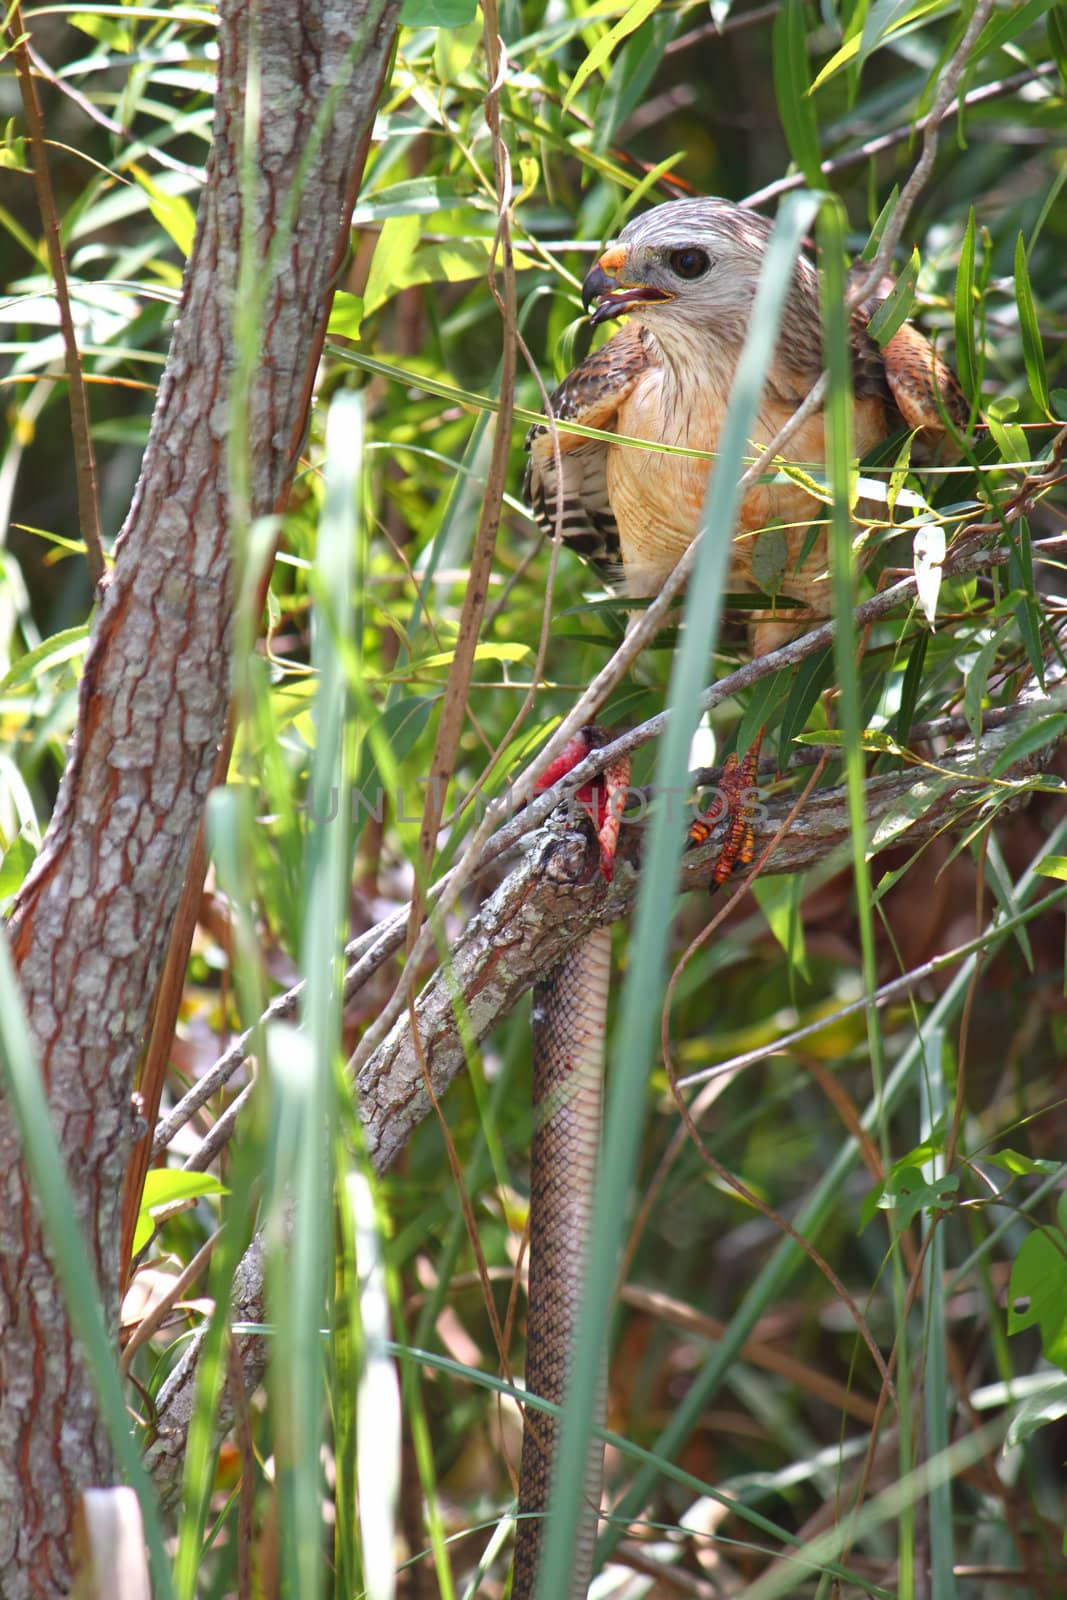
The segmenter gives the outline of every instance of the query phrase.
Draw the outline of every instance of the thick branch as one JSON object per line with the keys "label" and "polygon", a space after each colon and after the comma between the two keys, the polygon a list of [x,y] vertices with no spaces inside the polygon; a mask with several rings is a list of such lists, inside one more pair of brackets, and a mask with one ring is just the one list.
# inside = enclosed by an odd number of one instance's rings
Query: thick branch
{"label": "thick branch", "polygon": [[[457,1021],[457,999],[467,1012],[474,1041],[481,1042],[541,976],[550,971],[599,922],[620,920],[636,900],[642,829],[624,826],[616,882],[608,887],[594,870],[584,885],[558,890],[544,870],[554,847],[551,829],[540,830],[526,856],[472,919],[450,952],[450,969],[437,972],[415,1005],[421,1040],[436,1094],[441,1095],[465,1063],[465,1051]],[[1049,699],[1039,692],[1019,706],[1019,716],[984,736],[979,749],[970,743],[938,761],[936,771],[921,767],[870,779],[865,788],[872,852],[900,839],[915,848],[942,830],[964,825],[997,793],[987,777],[998,754],[1036,714],[1043,715],[1067,696],[1062,687]],[[359,1104],[372,1157],[379,1168],[387,1167],[431,1108],[406,1013],[358,1076]],[[817,865],[847,845],[852,835],[845,789],[827,789],[814,793],[764,868],[764,874],[797,873]],[[720,848],[717,835],[706,846],[683,859],[680,889],[708,888]],[[794,804],[793,795],[767,800],[756,823],[756,854],[773,838]],[[1032,756],[1005,775],[1018,780],[1031,770],[1037,758]],[[681,829],[684,811],[676,796]]]}

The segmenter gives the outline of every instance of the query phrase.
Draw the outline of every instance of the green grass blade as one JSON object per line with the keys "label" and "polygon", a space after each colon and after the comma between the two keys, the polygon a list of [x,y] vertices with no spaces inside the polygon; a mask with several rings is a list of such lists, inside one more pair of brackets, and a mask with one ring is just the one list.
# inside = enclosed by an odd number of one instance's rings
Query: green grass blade
{"label": "green grass blade", "polygon": [[320,1600],[325,1576],[322,1559],[324,1486],[321,1469],[324,1403],[321,1337],[333,1236],[332,1208],[336,1069],[340,1043],[340,953],[346,924],[350,867],[348,806],[331,806],[331,795],[346,795],[353,768],[347,731],[348,675],[346,660],[354,632],[358,535],[357,511],[362,471],[362,404],[359,396],[343,391],[333,401],[326,426],[325,491],[311,580],[315,601],[310,654],[317,677],[309,799],[310,821],[305,844],[300,962],[304,982],[300,1031],[280,1025],[269,1030],[267,1043],[272,1097],[269,1203],[266,1210],[267,1282],[277,1333],[272,1350],[271,1385],[280,1492],[280,1538],[287,1589],[310,1600]]}

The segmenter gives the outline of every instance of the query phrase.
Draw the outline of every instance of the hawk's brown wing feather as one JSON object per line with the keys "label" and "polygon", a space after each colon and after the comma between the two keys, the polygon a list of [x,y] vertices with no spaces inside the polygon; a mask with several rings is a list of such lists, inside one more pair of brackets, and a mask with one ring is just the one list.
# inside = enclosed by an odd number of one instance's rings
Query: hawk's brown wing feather
{"label": "hawk's brown wing feather", "polygon": [[[559,520],[562,538],[611,585],[621,578],[621,551],[617,524],[607,494],[607,444],[557,430],[558,470],[552,432],[545,423],[531,427],[526,442],[529,458],[523,492],[542,528],[553,538]],[[637,323],[628,323],[605,344],[577,365],[550,398],[552,415],[560,422],[574,422],[606,432],[614,431],[620,407],[643,373],[660,362],[653,341]]]}
{"label": "hawk's brown wing feather", "polygon": [[[946,417],[959,431],[966,431],[971,411],[955,373],[941,358],[921,331],[906,321],[881,349],[867,331],[867,322],[892,288],[892,279],[886,279],[852,312],[851,329],[854,386],[858,399],[867,394],[880,394],[896,412],[902,427],[918,431],[916,459],[921,465],[948,458],[956,453],[950,430],[946,426]],[[892,432],[893,417],[890,413],[886,420]]]}

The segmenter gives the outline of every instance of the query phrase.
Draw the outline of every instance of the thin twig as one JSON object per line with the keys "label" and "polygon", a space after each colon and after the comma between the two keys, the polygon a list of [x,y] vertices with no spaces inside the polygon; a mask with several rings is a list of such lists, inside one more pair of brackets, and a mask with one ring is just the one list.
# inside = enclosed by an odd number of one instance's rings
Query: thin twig
{"label": "thin twig", "polygon": [[[821,163],[820,171],[827,176],[833,176],[893,147],[924,131],[934,115],[933,110],[925,116],[867,140],[856,148]],[[1057,70],[1055,62],[1047,61],[1003,79],[978,87],[955,99],[946,109],[943,116],[1008,96],[1038,78],[1055,74]],[[795,173],[787,177],[777,180],[750,194],[740,203],[749,208],[758,208],[780,195],[805,185],[806,179],[803,173]]]}

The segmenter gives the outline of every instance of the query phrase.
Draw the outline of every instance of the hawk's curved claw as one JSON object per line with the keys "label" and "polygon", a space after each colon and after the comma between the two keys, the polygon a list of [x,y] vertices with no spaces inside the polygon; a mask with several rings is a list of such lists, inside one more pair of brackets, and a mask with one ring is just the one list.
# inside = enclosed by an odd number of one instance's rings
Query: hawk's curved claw
{"label": "hawk's curved claw", "polygon": [[757,794],[756,781],[762,737],[762,731],[741,760],[734,752],[727,759],[717,793],[707,811],[689,826],[687,849],[704,845],[725,814],[728,818],[726,830],[713,872],[713,885],[720,888],[738,869],[749,866],[755,853],[754,808],[753,797]]}
{"label": "hawk's curved claw", "polygon": [[[602,773],[576,791],[576,797],[592,822],[599,843],[601,872],[607,883],[612,881],[622,817],[629,791],[630,761],[627,755],[609,764]],[[599,726],[589,725],[580,730],[537,781],[536,787],[542,791],[550,787],[574,768],[593,750],[608,742],[610,734]]]}

